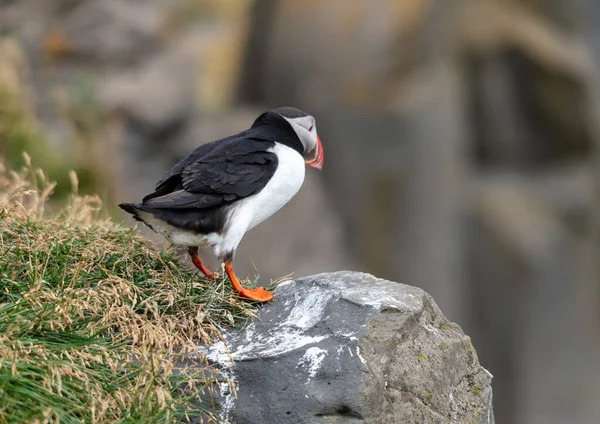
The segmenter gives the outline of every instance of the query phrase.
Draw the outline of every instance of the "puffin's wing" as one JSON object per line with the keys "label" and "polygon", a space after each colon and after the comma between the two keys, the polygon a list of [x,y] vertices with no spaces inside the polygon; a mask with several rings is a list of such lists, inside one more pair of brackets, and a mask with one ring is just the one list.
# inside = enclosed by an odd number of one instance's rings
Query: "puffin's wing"
{"label": "puffin's wing", "polygon": [[[185,166],[179,175],[181,179],[180,187],[175,191],[152,197],[147,195],[142,205],[146,207],[159,209],[168,208],[174,209],[185,208],[204,208],[233,202],[260,192],[274,174],[277,167],[278,161],[276,154],[267,150],[275,143],[252,140],[238,141],[226,143],[214,149],[200,159]],[[154,195],[159,194],[158,190]]]}
{"label": "puffin's wing", "polygon": [[218,146],[218,142],[222,140],[219,140],[201,145],[194,150],[188,155],[170,168],[156,185],[155,190],[160,191],[164,186],[168,184],[173,177],[179,180],[178,178],[186,167],[202,158],[211,152],[214,148]]}

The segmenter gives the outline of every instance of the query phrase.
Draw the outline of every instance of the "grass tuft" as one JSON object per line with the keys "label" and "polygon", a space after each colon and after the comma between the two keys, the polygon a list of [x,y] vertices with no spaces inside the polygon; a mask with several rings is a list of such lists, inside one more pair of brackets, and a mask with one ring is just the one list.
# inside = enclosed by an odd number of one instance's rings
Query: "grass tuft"
{"label": "grass tuft", "polygon": [[[201,411],[194,400],[202,396],[213,375],[203,357],[197,355],[197,344],[210,342],[220,337],[220,329],[253,315],[255,306],[238,300],[223,280],[211,281],[180,263],[172,251],[157,251],[135,231],[98,218],[103,206],[97,197],[71,195],[66,208],[49,212],[46,201],[54,187],[42,172],[33,168],[29,159],[25,156],[26,167],[19,173],[0,168],[0,423],[25,422],[175,422],[199,414],[210,415],[210,411]],[[195,366],[181,369],[177,363],[195,358]],[[71,174],[71,180],[76,188],[76,178]],[[45,218],[51,212],[54,218]]]}

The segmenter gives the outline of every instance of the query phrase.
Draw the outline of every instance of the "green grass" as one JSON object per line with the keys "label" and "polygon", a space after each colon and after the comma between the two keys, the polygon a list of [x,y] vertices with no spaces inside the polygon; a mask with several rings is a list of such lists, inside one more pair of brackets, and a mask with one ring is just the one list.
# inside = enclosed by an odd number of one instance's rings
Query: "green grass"
{"label": "green grass", "polygon": [[253,315],[255,306],[237,299],[226,282],[208,280],[179,261],[173,251],[157,251],[133,230],[96,218],[101,208],[96,198],[71,196],[67,208],[54,212],[54,219],[44,218],[44,206],[52,188],[40,172],[29,168],[20,174],[4,172],[0,175],[0,423],[31,422],[131,422],[176,422],[203,411],[191,406],[211,382],[209,369],[203,358],[198,357],[196,366],[176,370],[178,361],[195,357],[197,344],[210,342],[220,336],[220,329]]}

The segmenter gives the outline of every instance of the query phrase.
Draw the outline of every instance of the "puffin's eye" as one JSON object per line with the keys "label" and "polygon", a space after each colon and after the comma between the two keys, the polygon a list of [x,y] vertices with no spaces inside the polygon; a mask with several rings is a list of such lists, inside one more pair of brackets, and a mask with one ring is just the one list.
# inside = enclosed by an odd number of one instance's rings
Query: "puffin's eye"
{"label": "puffin's eye", "polygon": [[308,129],[309,132],[311,132],[314,126],[314,122],[313,125],[312,123]]}

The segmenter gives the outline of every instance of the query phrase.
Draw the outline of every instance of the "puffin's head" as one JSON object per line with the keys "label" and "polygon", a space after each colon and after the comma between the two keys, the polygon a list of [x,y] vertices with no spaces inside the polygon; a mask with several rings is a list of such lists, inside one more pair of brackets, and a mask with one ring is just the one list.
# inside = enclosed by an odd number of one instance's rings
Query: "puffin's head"
{"label": "puffin's head", "polygon": [[[295,134],[295,136],[291,147],[295,148],[304,158],[307,165],[318,169],[322,169],[324,156],[321,141],[317,133],[315,118],[303,111],[292,107],[282,107],[268,111],[259,117],[255,123],[270,122],[277,121],[283,118],[289,125]],[[277,117],[277,119],[272,118]]]}

